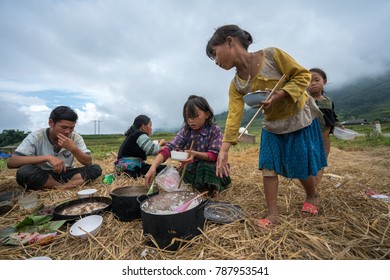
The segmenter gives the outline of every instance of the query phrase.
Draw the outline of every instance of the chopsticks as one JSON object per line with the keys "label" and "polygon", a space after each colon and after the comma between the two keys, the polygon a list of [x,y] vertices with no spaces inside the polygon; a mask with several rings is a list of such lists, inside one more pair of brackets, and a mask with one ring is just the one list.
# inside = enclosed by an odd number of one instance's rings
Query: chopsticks
{"label": "chopsticks", "polygon": [[[247,130],[248,128],[256,117],[260,112],[261,111],[262,111],[264,104],[262,104],[255,114],[249,122],[245,128],[239,136],[238,139],[239,140]],[[267,97],[265,101],[267,101],[285,78],[286,76],[284,73],[283,75],[279,80],[270,93]]]}
{"label": "chopsticks", "polygon": [[[180,189],[181,184],[184,178],[184,176],[186,169],[188,163],[185,163],[181,177],[179,182],[178,189]],[[189,151],[187,159],[190,158],[192,149],[193,148],[194,140],[192,140]]]}

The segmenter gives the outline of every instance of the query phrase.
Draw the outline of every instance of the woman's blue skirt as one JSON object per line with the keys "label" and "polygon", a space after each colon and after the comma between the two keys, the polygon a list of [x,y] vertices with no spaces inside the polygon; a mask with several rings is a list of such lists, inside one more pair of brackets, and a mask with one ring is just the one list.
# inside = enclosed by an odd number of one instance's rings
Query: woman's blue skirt
{"label": "woman's blue skirt", "polygon": [[260,145],[259,166],[260,170],[265,169],[274,170],[278,174],[287,178],[306,179],[310,176],[316,176],[319,170],[327,166],[327,160],[320,127],[318,120],[314,119],[311,125],[295,132],[284,134],[275,134],[264,129],[262,129],[261,141]]}

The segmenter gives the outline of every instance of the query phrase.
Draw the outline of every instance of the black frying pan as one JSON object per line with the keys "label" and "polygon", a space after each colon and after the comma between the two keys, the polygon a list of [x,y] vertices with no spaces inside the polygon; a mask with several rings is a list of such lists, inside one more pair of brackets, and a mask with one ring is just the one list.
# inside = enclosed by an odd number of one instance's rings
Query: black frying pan
{"label": "black frying pan", "polygon": [[[90,215],[99,214],[103,213],[107,211],[110,211],[112,202],[111,198],[107,197],[89,197],[87,198],[83,198],[70,201],[61,204],[54,208],[53,215],[53,220],[73,220],[84,217]],[[65,209],[72,208],[76,206],[80,206],[89,202],[101,202],[107,204],[106,208],[99,209],[86,213],[78,215],[66,215],[62,214]]]}

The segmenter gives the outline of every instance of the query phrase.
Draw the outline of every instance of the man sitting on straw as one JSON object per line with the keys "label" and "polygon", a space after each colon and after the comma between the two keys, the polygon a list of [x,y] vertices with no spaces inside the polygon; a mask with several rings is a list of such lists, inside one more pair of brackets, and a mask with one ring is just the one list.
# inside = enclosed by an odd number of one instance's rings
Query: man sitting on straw
{"label": "man sitting on straw", "polygon": [[[16,178],[18,184],[29,189],[39,190],[38,189],[58,187],[65,188],[71,188],[76,187],[82,183],[96,179],[101,175],[102,171],[101,167],[96,164],[92,164],[92,158],[89,151],[86,146],[82,137],[77,133],[74,130],[78,117],[75,111],[66,106],[59,106],[52,111],[49,118],[49,128],[42,128],[28,135],[17,148],[12,156],[7,163],[8,168],[18,168]],[[76,169],[74,157],[84,166]]]}

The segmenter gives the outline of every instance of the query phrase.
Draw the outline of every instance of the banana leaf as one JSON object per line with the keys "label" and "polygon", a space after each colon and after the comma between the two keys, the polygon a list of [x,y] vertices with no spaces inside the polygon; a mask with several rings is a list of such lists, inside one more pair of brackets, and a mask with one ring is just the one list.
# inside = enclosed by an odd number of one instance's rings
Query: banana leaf
{"label": "banana leaf", "polygon": [[64,220],[51,221],[53,217],[52,215],[39,216],[31,215],[26,217],[19,223],[13,226],[4,229],[0,231],[0,238],[3,244],[14,245],[18,245],[25,244],[26,242],[15,239],[16,236],[21,236],[22,234],[35,233],[40,236],[48,235],[56,233],[59,228],[67,221]]}

